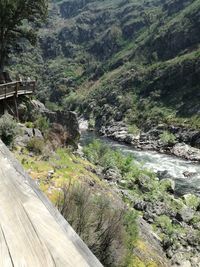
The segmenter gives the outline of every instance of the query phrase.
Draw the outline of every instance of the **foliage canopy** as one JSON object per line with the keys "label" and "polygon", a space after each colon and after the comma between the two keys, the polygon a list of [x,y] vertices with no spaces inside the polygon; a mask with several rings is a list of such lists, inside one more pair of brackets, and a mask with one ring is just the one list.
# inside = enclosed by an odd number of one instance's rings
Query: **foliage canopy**
{"label": "foliage canopy", "polygon": [[38,23],[44,20],[47,14],[48,0],[34,0],[36,1],[28,0],[1,0],[0,3],[0,70],[3,71],[6,59],[12,47],[14,47],[19,39],[22,38],[28,39],[33,44],[36,40],[36,32]]}

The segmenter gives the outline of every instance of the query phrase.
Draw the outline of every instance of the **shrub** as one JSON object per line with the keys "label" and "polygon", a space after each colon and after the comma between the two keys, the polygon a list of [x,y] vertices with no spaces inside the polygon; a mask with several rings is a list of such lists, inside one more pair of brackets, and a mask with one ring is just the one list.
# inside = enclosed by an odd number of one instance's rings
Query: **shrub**
{"label": "shrub", "polygon": [[167,131],[164,131],[160,136],[161,141],[166,144],[174,144],[176,142],[176,138],[175,135]]}
{"label": "shrub", "polygon": [[137,229],[136,216],[135,214],[127,213],[124,207],[114,207],[111,203],[111,201],[108,197],[99,195],[97,196],[92,194],[90,190],[85,186],[81,185],[70,185],[70,186],[62,188],[62,193],[58,199],[57,206],[61,213],[67,220],[101,262],[105,266],[121,266],[122,262],[123,262],[128,249],[132,253],[133,244],[137,237],[138,232]]}
{"label": "shrub", "polygon": [[200,204],[200,198],[197,196],[190,194],[186,194],[188,195],[184,195],[184,201],[187,206],[195,210],[197,209],[197,208]]}
{"label": "shrub", "polygon": [[36,137],[34,137],[30,139],[27,145],[27,149],[32,152],[33,152],[38,155],[41,154],[42,154],[44,147],[44,142],[43,140]]}
{"label": "shrub", "polygon": [[156,222],[157,226],[161,228],[166,234],[170,236],[171,235],[173,234],[174,230],[171,220],[168,216],[164,215],[162,215],[156,218]]}
{"label": "shrub", "polygon": [[29,121],[28,120],[25,124],[26,127],[29,128],[33,128],[33,123]]}
{"label": "shrub", "polygon": [[85,155],[88,160],[95,164],[97,164],[105,168],[118,168],[121,172],[123,174],[127,173],[131,168],[133,161],[132,156],[126,156],[122,155],[119,151],[115,150],[113,150],[110,148],[105,144],[97,140],[95,140],[87,146],[83,148],[83,151]]}
{"label": "shrub", "polygon": [[40,116],[38,118],[34,123],[35,128],[38,128],[43,134],[47,134],[48,131],[50,126],[49,123],[49,121],[46,117]]}
{"label": "shrub", "polygon": [[12,116],[7,113],[0,118],[0,137],[4,143],[8,146],[11,146],[13,143],[14,139],[18,133],[19,132],[17,123],[13,118]]}
{"label": "shrub", "polygon": [[140,131],[138,127],[134,124],[130,125],[129,125],[128,129],[128,133],[131,134],[135,135],[139,134]]}

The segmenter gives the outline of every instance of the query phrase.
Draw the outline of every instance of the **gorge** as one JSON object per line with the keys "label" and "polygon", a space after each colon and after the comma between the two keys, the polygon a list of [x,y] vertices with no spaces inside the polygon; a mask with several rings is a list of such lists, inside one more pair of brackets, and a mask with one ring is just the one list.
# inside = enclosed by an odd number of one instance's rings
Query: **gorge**
{"label": "gorge", "polygon": [[[13,81],[19,74],[22,79],[18,83],[31,79],[36,81],[37,89],[32,97],[22,96],[17,99],[17,117],[13,111],[16,107],[9,103],[6,109],[0,102],[0,137],[11,150],[28,174],[56,207],[63,216],[98,259],[91,256],[96,263],[88,263],[95,267],[99,264],[108,267],[200,267],[200,261],[200,23],[200,0],[49,0],[47,19],[34,24],[25,20],[8,45],[5,71],[9,73]],[[34,45],[24,35],[15,40],[21,30],[31,33],[29,27],[37,31],[38,37]],[[12,0],[13,8],[22,1]],[[42,0],[46,9],[48,3]],[[0,12],[0,20],[5,17]],[[76,263],[78,267],[85,264]],[[63,263],[58,267],[66,267]],[[0,45],[4,42],[0,38]]]}

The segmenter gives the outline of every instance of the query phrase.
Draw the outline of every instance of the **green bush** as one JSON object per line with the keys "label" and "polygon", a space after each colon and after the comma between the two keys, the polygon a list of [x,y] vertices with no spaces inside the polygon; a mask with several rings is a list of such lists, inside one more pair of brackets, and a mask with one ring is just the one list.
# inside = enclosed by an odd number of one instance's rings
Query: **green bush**
{"label": "green bush", "polygon": [[43,140],[36,137],[34,137],[30,139],[27,145],[27,149],[32,152],[33,152],[38,155],[41,154],[42,154],[43,150],[45,145]]}
{"label": "green bush", "polygon": [[18,133],[19,132],[17,123],[13,118],[12,116],[7,113],[0,118],[0,137],[4,143],[8,146],[12,146],[14,139]]}
{"label": "green bush", "polygon": [[138,127],[134,124],[130,125],[129,125],[128,129],[128,133],[131,134],[135,135],[139,134],[140,131]]}
{"label": "green bush", "polygon": [[33,128],[33,123],[29,121],[28,120],[25,124],[26,127],[29,128]]}
{"label": "green bush", "polygon": [[39,116],[38,118],[34,123],[35,128],[38,128],[44,135],[48,133],[50,125],[49,121],[46,117],[42,116]]}
{"label": "green bush", "polygon": [[128,212],[124,207],[118,207],[113,205],[110,198],[104,194],[102,195],[95,195],[85,186],[77,184],[76,185],[72,185],[62,188],[62,192],[58,201],[57,206],[61,213],[67,220],[105,267],[112,266],[124,266],[123,262],[127,259],[127,255],[132,254],[133,249],[133,245],[136,241],[138,237],[137,218],[136,213],[132,211]]}
{"label": "green bush", "polygon": [[176,142],[176,138],[175,135],[167,131],[164,131],[160,136],[161,141],[166,144],[174,144]]}
{"label": "green bush", "polygon": [[122,155],[122,153],[116,150],[114,150],[110,148],[105,144],[97,140],[95,140],[87,146],[83,148],[83,151],[87,159],[91,162],[97,165],[99,165],[105,168],[115,168],[119,169],[122,174],[123,175],[127,173],[131,170],[133,164],[133,160],[132,156],[126,156]]}
{"label": "green bush", "polygon": [[184,195],[184,201],[187,206],[195,210],[197,209],[197,208],[200,204],[200,198],[197,196],[190,194],[186,194],[188,195]]}

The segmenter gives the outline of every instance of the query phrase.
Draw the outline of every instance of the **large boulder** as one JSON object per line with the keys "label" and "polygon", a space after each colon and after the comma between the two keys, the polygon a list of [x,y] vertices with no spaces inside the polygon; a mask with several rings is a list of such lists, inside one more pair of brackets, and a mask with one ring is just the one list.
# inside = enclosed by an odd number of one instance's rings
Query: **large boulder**
{"label": "large boulder", "polygon": [[40,130],[35,128],[28,128],[25,126],[21,124],[19,124],[20,129],[20,133],[15,139],[15,145],[17,145],[21,147],[23,147],[27,146],[27,145],[32,138],[36,138],[42,140],[44,140],[44,138]]}
{"label": "large boulder", "polygon": [[74,142],[78,141],[80,137],[79,127],[78,120],[77,116],[75,112],[67,111],[56,111],[58,112],[50,113],[48,117],[51,123],[56,123],[62,125],[66,132],[67,132],[68,138],[70,140]]}
{"label": "large boulder", "polygon": [[188,223],[193,219],[194,215],[194,210],[186,206],[184,207],[179,211],[178,211],[176,215],[176,219],[179,221]]}
{"label": "large boulder", "polygon": [[[46,108],[44,104],[37,100],[31,100],[28,107],[30,111],[31,118],[29,119],[34,120],[39,115],[41,115],[47,117],[52,125],[52,130],[55,135],[55,125],[57,125],[59,133],[59,136],[66,137],[65,143],[75,143],[79,140],[80,136],[78,120],[77,116],[75,112],[67,111],[59,111],[53,112]],[[63,129],[65,132],[65,134],[63,134]]]}
{"label": "large boulder", "polygon": [[172,148],[171,152],[175,155],[179,157],[181,157],[189,160],[196,161],[200,161],[200,149],[195,148],[188,145],[184,143],[178,143]]}

